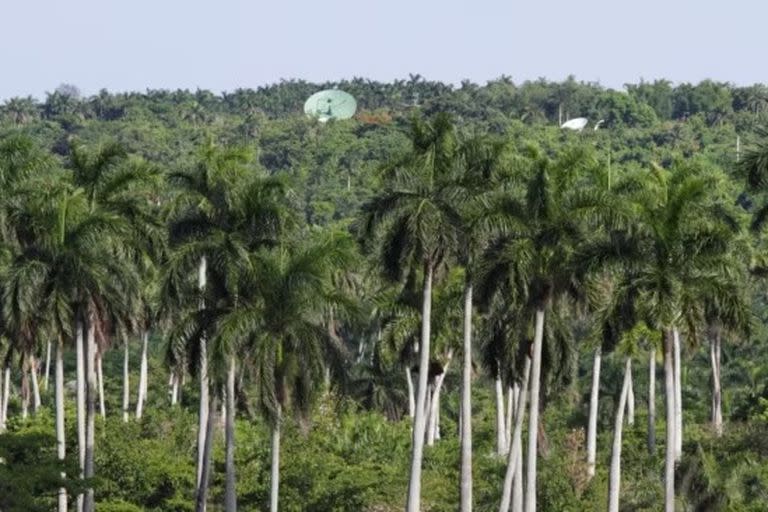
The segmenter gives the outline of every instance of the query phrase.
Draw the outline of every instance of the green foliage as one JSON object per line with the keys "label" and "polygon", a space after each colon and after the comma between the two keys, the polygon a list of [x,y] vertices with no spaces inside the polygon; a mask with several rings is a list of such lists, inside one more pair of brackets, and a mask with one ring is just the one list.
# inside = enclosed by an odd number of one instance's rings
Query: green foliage
{"label": "green foliage", "polygon": [[71,496],[80,486],[72,475],[78,475],[77,463],[71,457],[63,462],[57,459],[55,437],[51,434],[52,426],[51,417],[46,415],[33,423],[21,426],[12,432],[0,435],[0,509],[9,512],[47,512],[54,506],[60,488],[64,488]]}

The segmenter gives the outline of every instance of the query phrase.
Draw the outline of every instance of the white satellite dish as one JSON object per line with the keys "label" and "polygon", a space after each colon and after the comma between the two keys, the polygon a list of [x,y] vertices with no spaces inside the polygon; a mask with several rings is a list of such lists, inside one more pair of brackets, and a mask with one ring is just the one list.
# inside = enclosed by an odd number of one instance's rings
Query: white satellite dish
{"label": "white satellite dish", "polygon": [[589,119],[583,117],[577,118],[571,119],[562,124],[560,128],[567,129],[578,131],[582,131],[587,124]]}

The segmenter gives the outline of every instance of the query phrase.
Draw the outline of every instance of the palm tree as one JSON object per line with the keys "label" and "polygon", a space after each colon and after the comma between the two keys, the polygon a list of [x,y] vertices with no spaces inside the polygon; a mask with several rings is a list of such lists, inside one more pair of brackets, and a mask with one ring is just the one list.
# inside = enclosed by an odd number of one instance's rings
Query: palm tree
{"label": "palm tree", "polygon": [[587,239],[583,218],[590,213],[595,214],[606,202],[605,194],[598,189],[590,189],[585,170],[595,168],[595,163],[588,152],[578,148],[569,148],[552,159],[530,147],[523,163],[523,172],[517,181],[522,184],[522,190],[504,190],[498,201],[498,209],[507,218],[505,228],[486,253],[487,267],[485,281],[510,281],[535,313],[535,323],[532,353],[527,476],[526,481],[525,508],[527,512],[536,511],[536,467],[539,421],[539,402],[541,375],[541,359],[545,325],[545,315],[557,298],[572,290],[578,281],[581,269],[575,257],[575,250]]}
{"label": "palm tree", "polygon": [[[217,315],[217,327],[212,334],[211,343],[219,352],[229,354],[228,390],[234,385],[233,356],[236,347],[245,348],[259,388],[259,403],[272,428],[272,455],[270,511],[277,512],[279,499],[279,474],[281,426],[285,412],[292,410],[305,418],[325,377],[329,356],[336,360],[344,349],[329,323],[330,311],[337,318],[350,308],[352,303],[340,291],[333,276],[352,263],[352,239],[337,233],[322,233],[301,244],[285,244],[273,249],[263,249],[254,255],[249,271],[240,274],[237,285],[237,300]],[[231,420],[228,416],[226,430],[230,430]],[[226,503],[235,503],[233,493]],[[227,415],[234,404],[227,405]],[[228,478],[227,495],[230,487]]]}
{"label": "palm tree", "polygon": [[616,288],[618,293],[631,298],[634,304],[642,304],[641,315],[648,325],[663,332],[666,406],[665,511],[674,511],[674,471],[676,439],[676,408],[674,376],[674,334],[683,319],[690,317],[700,291],[709,289],[708,296],[726,297],[729,291],[722,286],[729,244],[732,239],[734,219],[730,216],[722,192],[726,178],[718,171],[704,168],[695,162],[687,165],[678,162],[671,172],[654,166],[653,171],[627,177],[628,188],[633,191],[627,198],[635,216],[631,227],[614,230],[605,245],[590,255],[594,264],[603,264],[616,255],[617,268],[622,268]]}
{"label": "palm tree", "polygon": [[429,371],[432,285],[436,274],[454,253],[457,246],[461,216],[459,209],[463,199],[463,193],[456,180],[456,163],[457,145],[454,127],[449,115],[439,114],[429,124],[414,118],[411,129],[412,150],[407,156],[386,169],[383,175],[382,191],[363,207],[363,234],[370,241],[376,233],[381,235],[381,265],[388,278],[398,280],[404,275],[414,276],[421,269],[422,289],[422,325],[419,348],[419,375],[415,407],[411,464],[406,511],[414,512],[420,511],[421,489],[421,471],[426,420],[425,409]]}
{"label": "palm tree", "polygon": [[[274,245],[284,230],[292,224],[292,218],[285,206],[287,189],[280,180],[264,177],[253,168],[252,154],[243,148],[225,147],[221,149],[210,142],[201,149],[195,167],[188,171],[170,173],[170,180],[179,188],[169,211],[169,239],[171,250],[162,293],[166,308],[187,311],[187,317],[194,317],[194,310],[206,310],[206,300],[222,300],[228,297],[227,290],[233,289],[229,284],[249,269],[251,264],[249,254],[258,248]],[[198,431],[197,494],[204,488],[203,468],[206,463],[206,436],[210,403],[208,336],[215,334],[210,328],[199,330],[199,336],[189,338],[189,331],[182,337],[193,340],[196,345],[184,351],[195,361],[200,380],[200,407]],[[198,294],[191,294],[189,288],[189,276],[197,273]]]}
{"label": "palm tree", "polygon": [[[17,318],[33,319],[42,311],[55,332],[60,333],[57,361],[59,367],[65,338],[74,338],[80,347],[89,375],[86,397],[88,408],[84,436],[80,433],[81,449],[81,463],[85,478],[93,478],[93,418],[95,394],[95,343],[98,331],[102,331],[107,310],[120,310],[135,293],[137,276],[122,240],[128,230],[118,217],[91,208],[83,189],[74,187],[66,181],[66,174],[31,181],[27,189],[12,206],[8,214],[16,227],[14,237],[19,241],[20,251],[8,269],[5,281],[10,292],[4,296],[13,298],[12,308],[18,311]],[[63,373],[57,370],[57,425],[60,457],[63,457]],[[88,489],[83,508],[89,512],[93,510],[93,490]]]}
{"label": "palm tree", "polygon": [[[472,511],[472,430],[471,407],[472,341],[473,281],[478,255],[485,243],[489,229],[493,224],[494,216],[487,209],[484,199],[493,189],[493,185],[488,185],[501,173],[507,145],[502,141],[482,136],[474,136],[462,141],[459,150],[459,159],[463,174],[459,179],[462,187],[472,195],[463,213],[462,238],[459,254],[460,260],[465,269],[465,280],[463,298],[464,311],[462,357],[461,414],[460,508],[462,512]],[[500,418],[501,409],[497,407],[497,414]],[[499,442],[499,454],[503,451]]]}

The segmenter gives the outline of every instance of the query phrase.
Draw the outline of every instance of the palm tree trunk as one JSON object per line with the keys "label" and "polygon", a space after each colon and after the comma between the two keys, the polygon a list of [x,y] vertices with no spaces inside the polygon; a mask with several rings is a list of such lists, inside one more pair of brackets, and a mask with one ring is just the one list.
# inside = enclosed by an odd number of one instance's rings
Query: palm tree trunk
{"label": "palm tree trunk", "polygon": [[[209,405],[209,382],[208,371],[207,340],[203,335],[200,340],[200,361],[199,365],[200,379],[200,396],[197,449],[198,457],[196,475],[196,484],[199,492],[201,485],[203,469],[203,463],[206,441],[207,425],[210,414]],[[198,276],[198,286],[201,292],[206,288],[207,269],[207,261],[205,257],[202,257],[200,262]],[[201,302],[201,308],[205,305]]]}
{"label": "palm tree trunk", "polygon": [[472,429],[471,396],[472,348],[472,323],[473,287],[469,279],[466,280],[464,292],[464,306],[462,360],[461,403],[461,411],[460,415],[461,425],[460,431],[461,457],[460,484],[460,512],[471,512],[473,504],[472,457]]}
{"label": "palm tree trunk", "polygon": [[226,400],[227,404],[226,411],[227,411],[225,432],[226,438],[226,478],[225,501],[225,512],[236,512],[237,508],[236,497],[236,480],[234,456],[235,444],[235,427],[234,423],[235,411],[235,384],[236,364],[234,354],[230,358],[230,364],[227,377]]}
{"label": "palm tree trunk", "polygon": [[127,423],[129,419],[130,397],[130,386],[129,345],[127,337],[124,340],[124,353],[123,376],[123,398],[122,403],[123,421]]}
{"label": "palm tree trunk", "polygon": [[[57,455],[59,461],[64,461],[66,454],[65,421],[64,386],[64,371],[63,356],[64,348],[63,339],[60,335],[57,345],[55,364],[55,414],[57,446]],[[67,493],[65,488],[60,488],[58,492],[58,512],[67,512]],[[66,477],[63,473],[61,477]]]}
{"label": "palm tree trunk", "polygon": [[513,482],[512,497],[512,512],[523,512],[524,501],[523,478],[523,461],[522,438],[522,432],[518,430],[512,443],[516,442],[520,447],[517,452],[516,459],[516,477]]}
{"label": "palm tree trunk", "polygon": [[412,455],[406,512],[420,512],[422,458],[423,454],[425,423],[425,407],[428,379],[430,342],[431,312],[432,281],[433,273],[432,265],[428,263],[425,267],[423,289],[422,314],[422,329],[421,333],[419,374],[412,443]]}
{"label": "palm tree trunk", "polygon": [[539,424],[539,396],[544,322],[545,310],[540,306],[536,311],[536,315],[534,339],[532,363],[531,388],[529,422],[528,457],[525,500],[525,512],[536,512],[536,473]]}
{"label": "palm tree trunk", "polygon": [[33,413],[37,413],[37,412],[41,405],[41,398],[39,382],[38,375],[38,362],[34,355],[30,355],[30,371],[32,386],[33,408]]}
{"label": "palm tree trunk", "polygon": [[148,340],[149,334],[147,330],[142,330],[142,348],[140,366],[140,370],[138,390],[138,398],[136,408],[136,416],[138,420],[143,416],[143,410],[146,399],[148,372]]}
{"label": "palm tree trunk", "polygon": [[628,389],[626,407],[627,405],[627,424],[630,426],[634,425],[635,417],[635,397],[633,389],[633,385],[632,368],[630,364],[629,371],[629,385]]}
{"label": "palm tree trunk", "polygon": [[522,429],[525,413],[526,398],[529,386],[531,369],[531,358],[526,358],[525,364],[519,397],[517,401],[515,415],[515,422],[512,445],[508,453],[507,466],[503,485],[501,502],[499,512],[508,512],[513,490],[513,483],[519,487],[519,496],[520,506],[518,510],[522,510],[522,500],[523,496],[522,489]]}
{"label": "palm tree trunk", "polygon": [[505,444],[506,437],[505,433],[506,429],[505,423],[504,396],[504,389],[500,374],[497,373],[495,381],[496,416],[496,449],[497,455],[501,456],[505,454],[507,451]]}
{"label": "palm tree trunk", "polygon": [[3,391],[4,385],[4,369],[0,374],[0,435],[4,432],[6,427],[5,424],[4,413],[5,405],[5,399]]}
{"label": "palm tree trunk", "polygon": [[710,354],[712,369],[712,383],[713,387],[712,394],[712,427],[718,437],[722,436],[723,432],[722,405],[721,382],[721,339],[719,330],[717,330],[711,340],[710,349]]}
{"label": "palm tree trunk", "polygon": [[52,345],[50,341],[48,341],[46,351],[46,356],[45,371],[43,383],[42,387],[44,392],[47,392],[49,388],[50,366],[51,360],[51,345]]}
{"label": "palm tree trunk", "polygon": [[175,372],[172,375],[171,401],[171,405],[174,406],[178,403],[178,399],[179,381],[178,377]]}
{"label": "palm tree trunk", "polygon": [[[205,431],[206,429],[205,443],[202,449],[202,456],[200,480],[196,490],[196,512],[205,512],[207,507],[207,502],[209,485],[212,447],[213,441],[214,419],[215,414],[211,414],[206,417]],[[211,397],[212,403],[208,405],[208,410],[215,411],[217,399],[215,394]]]}
{"label": "palm tree trunk", "polygon": [[270,512],[278,512],[279,484],[280,445],[281,413],[281,408],[278,404],[277,411],[277,417],[272,428],[271,443],[272,456],[271,469]]}
{"label": "palm tree trunk", "polygon": [[675,507],[674,482],[676,435],[675,404],[674,365],[674,336],[671,330],[664,330],[664,362],[665,384],[666,418],[665,474],[665,512],[674,512]]}
{"label": "palm tree trunk", "polygon": [[6,366],[4,372],[3,397],[4,395],[3,404],[4,409],[3,412],[3,418],[5,422],[7,422],[8,416],[8,411],[10,395],[11,379],[11,370],[10,366]]}
{"label": "palm tree trunk", "polygon": [[[86,378],[85,373],[85,344],[82,319],[78,318],[75,325],[76,337],[76,360],[77,382],[77,415],[78,437],[78,452],[81,475],[82,477],[84,473],[85,463],[85,445],[86,441],[85,424],[85,382]],[[82,494],[78,496],[78,509],[82,510]]]}
{"label": "palm tree trunk", "polygon": [[415,403],[414,388],[411,370],[409,366],[406,369],[406,376],[408,389],[409,409],[409,417],[414,418],[415,410]]}
{"label": "palm tree trunk", "polygon": [[506,415],[505,426],[505,446],[507,447],[507,451],[511,448],[512,442],[512,437],[514,418],[514,414],[516,410],[516,405],[519,398],[519,387],[517,383],[512,386],[507,386],[507,393]]}
{"label": "palm tree trunk", "polygon": [[[92,479],[94,475],[95,424],[95,403],[97,391],[96,372],[96,351],[94,319],[91,317],[88,322],[87,335],[87,343],[85,353],[86,358],[85,363],[85,369],[87,378],[86,399],[86,439],[85,462],[84,477],[87,479]],[[84,512],[94,512],[95,508],[94,497],[94,491],[92,487],[87,487],[86,490],[83,509]]]}
{"label": "palm tree trunk", "polygon": [[619,402],[619,406],[616,413],[611,461],[609,484],[609,489],[608,512],[619,512],[619,503],[621,464],[622,435],[624,410],[627,405],[629,391],[631,384],[631,358],[627,358],[625,366],[625,374]]}
{"label": "palm tree trunk", "polygon": [[647,443],[649,454],[652,455],[655,453],[656,443],[655,420],[656,410],[656,400],[655,396],[656,388],[656,370],[655,349],[652,348],[649,352],[649,376],[648,399],[648,434]]}
{"label": "palm tree trunk", "polygon": [[682,410],[681,371],[681,352],[679,331],[675,328],[673,331],[674,355],[674,384],[675,410],[674,423],[676,431],[675,442],[675,460],[679,461],[682,456],[683,426]]}
{"label": "palm tree trunk", "polygon": [[102,359],[101,353],[96,354],[96,366],[97,378],[98,390],[100,413],[102,418],[105,419],[106,415],[105,413],[104,392],[103,380]]}
{"label": "palm tree trunk", "polygon": [[430,411],[429,422],[427,427],[428,431],[427,444],[431,447],[438,435],[440,402],[440,398],[442,386],[453,356],[453,350],[449,350],[447,355],[446,362],[443,368],[443,373],[437,377],[430,405]]}
{"label": "palm tree trunk", "polygon": [[29,414],[30,391],[29,387],[28,364],[28,359],[25,355],[21,367],[21,390],[20,388],[21,395],[22,415],[22,419],[27,419]]}
{"label": "palm tree trunk", "polygon": [[427,436],[426,428],[429,424],[429,420],[431,415],[432,409],[431,407],[433,395],[433,387],[430,383],[427,390],[426,403],[424,408],[425,422],[425,441]]}
{"label": "palm tree trunk", "polygon": [[0,374],[0,433],[3,433],[6,429],[6,406],[8,398],[8,394],[6,391],[6,371],[7,367],[3,366],[2,371]]}
{"label": "palm tree trunk", "polygon": [[601,349],[599,346],[595,352],[593,364],[592,382],[587,433],[587,474],[589,478],[595,476],[596,464],[596,440],[597,420],[599,401],[599,391],[601,364]]}

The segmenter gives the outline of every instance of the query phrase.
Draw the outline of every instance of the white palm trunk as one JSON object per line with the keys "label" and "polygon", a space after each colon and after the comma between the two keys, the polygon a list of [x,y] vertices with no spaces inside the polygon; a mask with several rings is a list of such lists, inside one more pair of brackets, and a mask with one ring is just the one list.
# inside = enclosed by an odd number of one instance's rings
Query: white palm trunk
{"label": "white palm trunk", "polygon": [[619,402],[619,406],[616,413],[612,451],[609,482],[609,503],[608,512],[619,512],[620,479],[621,473],[621,459],[623,418],[628,399],[629,391],[631,384],[631,358],[627,358],[625,365],[625,374]]}
{"label": "white palm trunk", "polygon": [[544,309],[539,308],[536,312],[532,365],[529,421],[528,438],[528,458],[526,482],[525,505],[526,512],[536,512],[536,487],[537,446],[539,425],[539,396],[541,373],[541,359],[543,340],[544,319],[545,315]]}
{"label": "white palm trunk", "polygon": [[234,355],[231,355],[227,377],[226,396],[226,423],[225,427],[226,447],[225,465],[226,469],[225,506],[225,512],[236,512],[237,508],[236,493],[236,480],[234,456],[235,444],[235,427],[234,423],[235,415],[235,385],[236,363]]}
{"label": "white palm trunk", "polygon": [[413,418],[415,413],[415,398],[413,381],[410,367],[406,367],[405,371],[408,389],[408,395],[409,417]]}
{"label": "white palm trunk", "polygon": [[516,404],[518,399],[517,395],[519,394],[519,386],[516,383],[512,386],[507,386],[507,393],[506,415],[505,426],[505,444],[507,451],[511,448],[514,418],[514,414],[516,409]]}
{"label": "white palm trunk", "polygon": [[[76,336],[75,344],[76,346],[76,356],[77,412],[78,448],[78,456],[81,474],[79,475],[84,477],[85,461],[86,429],[86,403],[85,390],[86,386],[85,361],[85,339],[83,331],[84,327],[81,319],[77,319],[75,328]],[[82,512],[84,502],[82,493],[77,496],[77,509]]]}
{"label": "white palm trunk", "polygon": [[433,387],[430,383],[428,386],[425,407],[424,406],[425,424],[425,441],[428,436],[427,427],[429,425],[432,409]]}
{"label": "white palm trunk", "polygon": [[430,341],[432,285],[433,270],[431,265],[425,265],[422,308],[422,324],[420,350],[419,354],[420,358],[419,373],[412,442],[412,453],[406,512],[420,512],[421,479],[425,426],[425,407],[427,391],[429,363]]}
{"label": "white palm trunk", "polygon": [[4,432],[6,428],[5,423],[4,413],[5,407],[4,405],[6,400],[3,392],[4,384],[4,369],[0,374],[0,434]]}
{"label": "white palm trunk", "polygon": [[272,428],[271,442],[272,458],[271,464],[270,499],[270,512],[278,512],[279,486],[279,477],[280,449],[281,409],[278,404],[277,413],[277,417],[275,424]]}
{"label": "white palm trunk", "polygon": [[[85,461],[84,477],[87,479],[92,479],[94,475],[95,425],[95,403],[97,391],[96,364],[96,351],[94,319],[91,318],[88,323],[87,334],[86,338],[87,342],[85,352],[85,369],[87,381],[86,392],[86,438]],[[94,489],[91,487],[86,488],[83,509],[84,512],[94,512],[95,508],[94,495]]]}
{"label": "white palm trunk", "polygon": [[0,411],[0,432],[5,431],[7,423],[8,413],[8,408],[10,393],[11,370],[9,366],[5,366],[3,373],[2,386],[2,411]]}
{"label": "white palm trunk", "polygon": [[[57,345],[55,361],[55,415],[57,447],[57,454],[58,460],[63,461],[66,456],[65,415],[64,390],[64,375],[63,352],[64,352],[63,339],[59,338]],[[67,512],[67,493],[65,488],[60,488],[58,492],[58,512]],[[63,473],[61,477],[66,477]]]}
{"label": "white palm trunk", "polygon": [[720,333],[716,332],[711,340],[710,347],[710,355],[712,370],[712,416],[711,420],[713,429],[718,437],[722,436],[723,432],[722,403],[721,380],[721,342]]}
{"label": "white palm trunk", "polygon": [[526,397],[528,393],[529,385],[531,378],[531,358],[526,358],[519,396],[516,404],[514,432],[512,438],[512,445],[508,453],[507,466],[503,486],[499,512],[508,512],[510,505],[510,500],[514,501],[513,490],[513,484],[519,488],[518,499],[520,503],[518,510],[522,510],[523,493],[522,488],[522,429],[525,415]]}
{"label": "white palm trunk", "polygon": [[39,381],[38,376],[38,361],[33,354],[30,358],[30,371],[32,386],[33,408],[33,412],[36,413],[41,405],[41,397]]}
{"label": "white palm trunk", "polygon": [[173,406],[177,405],[178,401],[179,381],[177,376],[174,372],[172,375],[171,402],[172,407]]}
{"label": "white palm trunk", "polygon": [[512,512],[523,512],[524,503],[523,474],[523,461],[522,438],[522,433],[518,431],[515,435],[518,445],[522,448],[517,451],[516,460],[516,477],[513,482],[512,497]]}
{"label": "white palm trunk", "polygon": [[[140,365],[140,370],[138,390],[138,396],[136,408],[136,416],[139,420],[143,415],[143,410],[146,400],[148,372],[148,342],[149,334],[147,330],[142,330],[142,347]],[[205,425],[201,428],[205,429]]]}
{"label": "white palm trunk", "polygon": [[506,447],[506,432],[504,402],[504,389],[500,374],[497,374],[495,381],[496,416],[496,449],[497,455],[502,456],[507,452]]}
{"label": "white palm trunk", "polygon": [[[210,414],[207,418],[207,422],[205,426],[206,433],[205,438],[205,443],[202,449],[202,464],[199,484],[196,490],[196,512],[205,512],[207,508],[207,499],[208,495],[211,466],[211,456],[213,440],[214,420],[215,414]],[[216,411],[216,395],[212,396],[213,404],[209,404],[208,410]]]}
{"label": "white palm trunk", "polygon": [[44,392],[47,392],[49,388],[50,366],[51,360],[51,355],[52,345],[50,341],[48,341],[46,351],[46,358],[44,378],[42,384],[42,388]]}
{"label": "white palm trunk", "polygon": [[427,445],[432,446],[438,437],[440,401],[441,392],[445,376],[447,373],[454,352],[450,350],[447,356],[445,366],[444,364],[443,373],[437,377],[430,405],[430,412],[427,430]]}
{"label": "white palm trunk", "polygon": [[22,362],[21,377],[21,387],[20,391],[21,395],[21,402],[22,412],[21,410],[22,419],[27,419],[29,414],[29,409],[30,395],[29,384],[28,369],[26,364]]}
{"label": "white palm trunk", "polygon": [[106,416],[105,412],[104,391],[104,385],[102,365],[102,357],[99,352],[96,356],[96,370],[97,376],[98,392],[100,412],[101,416],[104,420]]}
{"label": "white palm trunk", "polygon": [[[197,490],[201,489],[204,455],[206,440],[208,419],[210,411],[209,396],[208,360],[207,353],[207,341],[205,337],[201,337],[200,344],[200,362],[199,366],[200,378],[200,392],[199,415],[197,448],[198,446],[198,455],[196,475]],[[201,292],[205,290],[207,279],[207,260],[202,256],[198,271],[198,286]],[[205,305],[201,303],[201,308]]]}
{"label": "white palm trunk", "polygon": [[648,397],[648,432],[647,445],[649,454],[653,455],[655,453],[656,437],[655,427],[656,405],[656,360],[655,349],[651,348],[649,352],[649,374]]}
{"label": "white palm trunk", "polygon": [[129,419],[130,399],[130,386],[129,345],[127,337],[124,340],[124,350],[123,373],[123,392],[122,403],[123,421],[128,423]]}
{"label": "white palm trunk", "polygon": [[627,424],[630,426],[634,425],[635,419],[635,397],[633,387],[632,367],[630,365],[629,370],[629,384],[626,403],[627,409]]}
{"label": "white palm trunk", "polygon": [[601,349],[599,346],[595,352],[593,363],[592,383],[591,388],[587,435],[587,473],[590,478],[595,475],[596,465],[596,449],[597,421],[599,402],[599,391],[601,364]]}
{"label": "white palm trunk", "polygon": [[664,336],[664,362],[665,384],[666,419],[665,474],[665,512],[675,512],[674,482],[676,435],[675,406],[674,363],[674,343],[673,339],[674,335],[671,331],[665,331]]}
{"label": "white palm trunk", "polygon": [[679,461],[682,456],[683,432],[682,402],[681,379],[681,352],[679,330],[673,329],[674,351],[674,383],[675,409],[674,424],[676,429],[675,440],[675,460]]}
{"label": "white palm trunk", "polygon": [[472,512],[472,431],[471,408],[471,382],[472,360],[472,313],[473,291],[472,285],[467,281],[464,293],[463,341],[462,352],[462,370],[460,427],[461,459],[460,484],[460,512]]}

